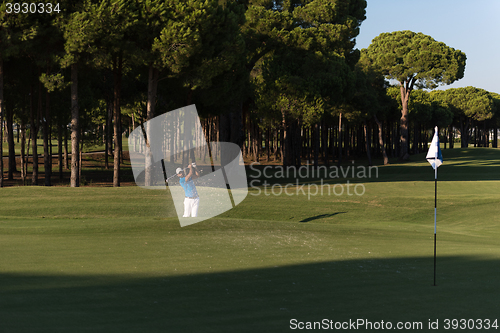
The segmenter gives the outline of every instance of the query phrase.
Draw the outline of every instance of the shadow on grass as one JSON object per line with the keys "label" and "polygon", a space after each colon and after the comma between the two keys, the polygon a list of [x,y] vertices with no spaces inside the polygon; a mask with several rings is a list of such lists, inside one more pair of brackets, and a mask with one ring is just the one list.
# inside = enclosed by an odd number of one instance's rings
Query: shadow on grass
{"label": "shadow on grass", "polygon": [[421,321],[425,332],[430,320],[438,319],[441,332],[446,318],[494,319],[498,317],[500,292],[498,281],[500,270],[500,260],[484,260],[467,257],[444,257],[438,259],[438,286],[432,286],[432,258],[365,259],[303,264],[290,266],[215,273],[174,276],[142,277],[138,276],[74,275],[35,275],[8,273],[0,273],[0,331],[5,332],[284,332],[290,331],[290,320],[294,318],[300,321],[320,321],[326,318],[334,321],[349,321],[363,318],[372,322],[391,321],[395,326],[398,321]]}
{"label": "shadow on grass", "polygon": [[347,213],[348,212],[338,212],[334,213],[328,214],[323,214],[307,218],[304,219],[298,222],[302,222],[304,223],[320,219],[331,217],[335,216],[335,215]]}

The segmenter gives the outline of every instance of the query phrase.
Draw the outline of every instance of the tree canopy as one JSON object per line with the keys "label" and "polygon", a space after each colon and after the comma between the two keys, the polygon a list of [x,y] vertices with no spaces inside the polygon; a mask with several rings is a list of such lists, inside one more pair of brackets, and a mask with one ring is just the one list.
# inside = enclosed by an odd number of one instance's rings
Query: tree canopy
{"label": "tree canopy", "polygon": [[[316,166],[320,159],[327,164],[366,154],[371,164],[371,157],[383,157],[386,164],[393,157],[406,158],[425,149],[432,127],[439,125],[451,146],[458,136],[466,147],[469,141],[487,145],[490,131],[495,131],[499,123],[498,95],[473,87],[428,92],[439,86],[453,83],[464,76],[466,57],[464,53],[421,33],[402,31],[379,34],[365,50],[356,50],[356,39],[366,15],[366,0],[209,0],[205,1],[115,0],[61,0],[61,13],[41,15],[0,13],[0,112],[4,126],[0,126],[0,142],[5,127],[9,150],[9,176],[16,171],[13,134],[15,125],[21,137],[30,135],[32,153],[37,153],[36,137],[44,136],[44,157],[50,154],[50,140],[57,134],[59,151],[63,150],[62,141],[71,133],[72,149],[71,184],[78,187],[81,168],[79,152],[85,141],[106,141],[106,168],[109,153],[114,157],[114,185],[119,186],[120,166],[123,162],[121,138],[138,125],[164,112],[195,103],[208,141],[231,141],[241,146],[245,157],[257,161],[264,154],[286,165],[299,165],[313,159]],[[33,161],[32,183],[36,183],[37,161]],[[47,159],[45,169],[52,170]],[[27,169],[24,157],[22,171]]]}
{"label": "tree canopy", "polygon": [[400,125],[402,146],[401,153],[401,158],[405,159],[409,158],[408,151],[408,104],[411,92],[415,87],[432,89],[441,84],[450,84],[460,79],[464,76],[466,57],[464,53],[435,40],[431,37],[423,34],[406,30],[389,33],[383,33],[374,38],[367,50],[367,55],[372,65],[388,78],[399,81],[402,105]]}
{"label": "tree canopy", "polygon": [[381,71],[387,78],[397,80],[402,85],[406,84],[409,87],[415,84],[420,88],[424,88],[433,89],[442,84],[450,84],[464,77],[466,57],[464,53],[435,40],[430,36],[406,30],[389,33],[383,33],[374,38],[367,50],[367,55],[371,60],[373,65]]}

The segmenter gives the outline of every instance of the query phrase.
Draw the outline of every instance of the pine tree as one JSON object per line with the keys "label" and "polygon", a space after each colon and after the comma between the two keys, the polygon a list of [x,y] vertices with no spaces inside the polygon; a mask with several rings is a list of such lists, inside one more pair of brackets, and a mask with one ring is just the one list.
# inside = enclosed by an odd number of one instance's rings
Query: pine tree
{"label": "pine tree", "polygon": [[398,31],[390,33],[383,33],[374,39],[367,50],[367,54],[372,64],[376,67],[388,78],[399,81],[402,106],[400,123],[401,135],[401,159],[409,159],[408,150],[409,137],[408,128],[408,105],[411,93],[416,86],[432,89],[441,84],[450,84],[462,78],[464,74],[466,57],[463,52],[454,49],[441,42],[437,42],[431,37],[423,34],[410,31]]}
{"label": "pine tree", "polygon": [[[33,39],[38,33],[37,25],[33,24],[35,20],[32,15],[20,13],[7,13],[6,5],[4,2],[0,7],[0,44],[1,48],[0,57],[0,123],[3,125],[3,121],[7,121],[8,128],[9,160],[8,175],[9,179],[13,179],[13,173],[16,168],[14,145],[13,138],[13,126],[14,109],[5,109],[4,82],[5,74],[4,63],[10,59],[14,59],[20,56],[31,44]],[[3,186],[3,157],[0,163],[0,186]],[[2,151],[3,134],[3,126],[0,127],[0,151]],[[36,185],[37,168],[35,166],[33,176]]]}
{"label": "pine tree", "polygon": [[[280,119],[283,132],[283,165],[300,165],[300,129],[302,125],[311,126],[319,122],[325,113],[332,113],[334,108],[344,102],[354,91],[354,78],[352,70],[359,57],[359,51],[353,49],[355,44],[354,39],[359,32],[359,26],[364,19],[366,2],[361,0],[343,1],[317,1],[291,2],[286,1],[274,2],[273,6],[260,5],[248,10],[253,25],[246,31],[253,41],[257,41],[264,34],[270,39],[268,47],[268,41],[262,41],[261,51],[253,57],[261,56],[254,67],[257,103],[261,110],[273,110],[275,119]],[[257,13],[267,13],[259,22]]]}

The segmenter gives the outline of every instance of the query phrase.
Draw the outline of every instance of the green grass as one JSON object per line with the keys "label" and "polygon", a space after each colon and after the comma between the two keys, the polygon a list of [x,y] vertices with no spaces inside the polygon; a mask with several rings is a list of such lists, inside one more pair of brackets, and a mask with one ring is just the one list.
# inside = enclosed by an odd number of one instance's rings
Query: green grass
{"label": "green grass", "polygon": [[[136,187],[117,188],[13,187],[0,189],[0,332],[288,332],[292,318],[302,321],[365,319],[375,322],[419,321],[427,331],[428,320],[439,319],[442,332],[445,318],[497,319],[499,314],[500,236],[500,152],[492,149],[443,150],[445,162],[439,169],[437,286],[433,286],[433,252],[434,172],[422,156],[412,156],[412,162],[379,167],[379,178],[364,183],[364,196],[308,195],[256,195],[263,189],[251,188],[246,200],[234,209],[208,221],[181,228],[175,215],[168,192],[141,189]],[[330,183],[346,183],[346,179],[333,179]]]}

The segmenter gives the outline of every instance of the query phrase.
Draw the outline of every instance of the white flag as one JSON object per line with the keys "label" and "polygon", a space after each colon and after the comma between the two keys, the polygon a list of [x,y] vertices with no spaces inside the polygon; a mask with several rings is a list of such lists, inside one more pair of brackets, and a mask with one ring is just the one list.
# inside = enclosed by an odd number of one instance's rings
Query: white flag
{"label": "white flag", "polygon": [[435,170],[438,167],[443,163],[443,159],[440,147],[440,145],[437,126],[436,125],[434,136],[432,140],[431,145],[428,152],[426,157],[428,161]]}

